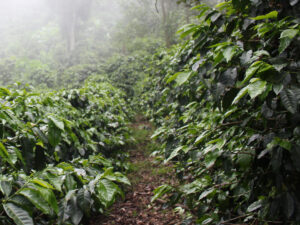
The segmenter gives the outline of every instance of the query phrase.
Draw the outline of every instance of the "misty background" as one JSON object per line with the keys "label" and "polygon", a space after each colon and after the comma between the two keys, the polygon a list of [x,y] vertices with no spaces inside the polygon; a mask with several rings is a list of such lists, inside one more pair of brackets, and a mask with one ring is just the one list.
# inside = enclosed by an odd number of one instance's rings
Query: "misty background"
{"label": "misty background", "polygon": [[[15,83],[28,84],[40,89],[68,87],[77,87],[89,77],[95,75],[109,76],[112,72],[119,73],[114,66],[120,68],[120,65],[133,63],[137,60],[146,60],[143,56],[153,54],[160,48],[167,48],[181,41],[176,34],[177,30],[184,24],[193,22],[195,15],[189,8],[195,4],[199,4],[200,1],[147,0],[27,0],[12,0],[8,1],[0,1],[0,85],[8,86]],[[143,73],[143,67],[138,71],[127,71],[123,81],[130,83],[130,73]],[[212,5],[218,1],[207,1]]]}

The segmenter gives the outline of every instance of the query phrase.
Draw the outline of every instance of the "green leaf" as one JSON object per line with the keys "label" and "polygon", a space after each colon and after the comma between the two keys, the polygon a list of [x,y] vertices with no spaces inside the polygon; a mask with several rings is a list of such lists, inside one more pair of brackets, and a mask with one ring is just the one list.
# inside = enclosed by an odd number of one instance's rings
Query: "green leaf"
{"label": "green leaf", "polygon": [[237,47],[233,46],[229,46],[223,51],[223,55],[227,62],[229,62],[235,54],[237,49]]}
{"label": "green leaf", "polygon": [[267,82],[266,81],[258,80],[254,82],[249,85],[248,86],[248,92],[251,98],[252,99],[253,99],[264,92],[266,89]]}
{"label": "green leaf", "polygon": [[179,74],[176,79],[177,84],[180,85],[184,84],[189,78],[191,76],[192,72],[183,72]]}
{"label": "green leaf", "polygon": [[285,149],[290,151],[292,147],[292,145],[289,141],[285,140],[281,140],[279,143],[280,146]]}
{"label": "green leaf", "polygon": [[232,105],[238,103],[240,99],[244,97],[248,92],[248,86],[245,87],[239,91],[239,92],[235,98],[232,103]]}
{"label": "green leaf", "polygon": [[76,189],[77,185],[77,184],[72,175],[71,174],[67,174],[65,177],[65,185],[68,191],[70,191]]}
{"label": "green leaf", "polygon": [[295,29],[288,29],[284,30],[281,34],[280,39],[283,38],[287,38],[292,39],[298,34],[299,30]]}
{"label": "green leaf", "polygon": [[178,30],[178,31],[176,32],[180,34],[180,38],[182,38],[182,39],[189,35],[189,34],[193,33],[199,29],[199,26],[198,26],[194,24],[189,24],[185,25]]}
{"label": "green leaf", "polygon": [[15,167],[8,152],[3,144],[0,142],[0,155],[2,159],[6,161],[13,167]]}
{"label": "green leaf", "polygon": [[131,184],[128,178],[123,174],[119,172],[114,172],[112,176],[105,176],[105,178],[110,180],[112,181],[116,181],[124,184],[131,185]]}
{"label": "green leaf", "polygon": [[277,18],[278,14],[278,13],[277,11],[273,11],[267,14],[263,15],[261,15],[250,19],[257,20],[261,20],[268,19]]}
{"label": "green leaf", "polygon": [[48,133],[48,139],[50,144],[54,147],[56,147],[59,143],[61,139],[61,132],[62,134],[61,130],[51,124],[49,124]]}
{"label": "green leaf", "polygon": [[46,178],[47,176],[47,180],[55,187],[55,189],[61,192],[62,190],[62,186],[65,180],[65,176],[58,176],[48,173],[47,172]]}
{"label": "green leaf", "polygon": [[205,166],[208,168],[212,167],[215,163],[218,157],[220,156],[221,152],[217,149],[216,149],[212,152],[208,152],[205,157],[204,162]]}
{"label": "green leaf", "polygon": [[169,83],[174,80],[176,80],[177,84],[180,85],[181,85],[187,81],[192,73],[193,72],[179,72],[175,74],[168,79],[166,83],[168,84]]}
{"label": "green leaf", "polygon": [[250,167],[254,157],[255,154],[256,153],[251,150],[245,150],[244,152],[240,152],[238,155],[237,160],[238,165],[243,169],[245,170],[249,168]]}
{"label": "green leaf", "polygon": [[203,200],[201,199],[208,197],[206,196],[210,196],[210,197],[214,195],[216,193],[216,189],[214,188],[212,188],[207,190],[203,192],[202,192],[198,200]]}
{"label": "green leaf", "polygon": [[17,225],[34,225],[33,221],[28,212],[23,209],[20,207],[12,203],[7,203],[2,205],[6,213],[16,224]]}
{"label": "green leaf", "polygon": [[180,187],[180,191],[187,195],[188,195],[192,194],[197,193],[201,190],[202,190],[203,186],[202,182],[198,180],[196,180],[191,183],[186,183],[188,184],[183,185]]}
{"label": "green leaf", "polygon": [[151,199],[151,202],[153,202],[157,199],[164,195],[165,194],[169,192],[173,189],[171,186],[167,185],[162,185],[160,186],[154,190],[154,195]]}
{"label": "green leaf", "polygon": [[213,222],[213,219],[212,218],[208,218],[204,220],[204,222],[203,220],[201,224],[204,225],[205,225],[209,224]]}
{"label": "green leaf", "polygon": [[36,136],[38,136],[41,140],[41,142],[42,140],[44,144],[47,144],[48,142],[48,140],[46,136],[39,128],[35,127],[33,128],[32,129],[32,130]]}
{"label": "green leaf", "polygon": [[280,94],[281,100],[282,103],[289,112],[293,114],[297,112],[297,105],[298,107],[297,97],[293,91],[289,89],[283,89]]}
{"label": "green leaf", "polygon": [[261,208],[262,204],[261,200],[259,200],[253,203],[247,208],[247,212],[252,212],[260,208]]}
{"label": "green leaf", "polygon": [[63,131],[64,131],[64,122],[57,118],[51,115],[49,115],[48,118],[56,127]]}
{"label": "green leaf", "polygon": [[182,150],[183,146],[180,146],[178,147],[174,150],[172,152],[169,157],[164,161],[167,162],[168,162],[178,155],[178,153]]}
{"label": "green leaf", "polygon": [[54,187],[50,184],[47,182],[43,180],[37,179],[39,178],[35,178],[31,180],[31,182],[39,185],[45,188],[52,189],[54,190]]}
{"label": "green leaf", "polygon": [[0,96],[10,96],[11,94],[11,92],[7,89],[3,87],[0,87]]}
{"label": "green leaf", "polygon": [[278,49],[280,54],[289,46],[292,41],[291,39],[287,38],[282,38],[280,40],[280,44],[279,49]]}
{"label": "green leaf", "polygon": [[281,33],[280,40],[279,53],[281,54],[291,43],[294,38],[298,33],[299,31],[295,29],[287,29],[285,30]]}
{"label": "green leaf", "polygon": [[82,189],[79,190],[77,194],[77,199],[79,208],[85,213],[85,215],[89,216],[90,214],[91,206],[92,202],[91,193],[89,191],[82,188]]}
{"label": "green leaf", "polygon": [[284,212],[288,219],[289,218],[290,218],[293,214],[295,210],[295,204],[296,206],[294,199],[294,198],[290,193],[286,193],[284,197]]}
{"label": "green leaf", "polygon": [[124,184],[131,185],[131,183],[129,179],[123,174],[119,172],[116,172],[115,174],[117,177],[117,181]]}
{"label": "green leaf", "polygon": [[276,95],[277,95],[283,90],[284,86],[281,84],[274,84],[273,86],[273,90]]}
{"label": "green leaf", "polygon": [[224,58],[224,56],[222,52],[217,53],[219,54],[214,55],[214,62],[213,66],[217,66]]}
{"label": "green leaf", "polygon": [[155,139],[161,135],[165,132],[165,129],[161,129],[159,128],[155,130],[154,134],[150,137],[151,139]]}
{"label": "green leaf", "polygon": [[55,195],[51,189],[46,188],[38,186],[34,186],[37,188],[41,195],[47,202],[53,211],[57,214],[58,214],[59,210],[57,200],[55,196]]}
{"label": "green leaf", "polygon": [[200,136],[199,135],[195,141],[195,145],[197,145],[201,143],[204,139],[211,135],[211,132],[209,131],[204,131]]}
{"label": "green leaf", "polygon": [[101,179],[103,180],[100,180],[97,186],[98,195],[102,203],[105,207],[109,207],[113,202],[115,198],[115,196],[118,190],[117,187],[118,186],[111,181],[106,179]]}
{"label": "green leaf", "polygon": [[78,206],[78,199],[74,196],[73,195],[69,202],[68,207],[69,213],[71,217],[71,220],[74,225],[79,225],[83,217],[83,213],[81,209]]}
{"label": "green leaf", "polygon": [[9,159],[9,155],[4,145],[0,142],[0,155],[2,158],[6,160]]}
{"label": "green leaf", "polygon": [[181,73],[183,72],[179,72],[170,77],[168,79],[166,82],[166,84],[167,84],[175,80],[180,73]]}
{"label": "green leaf", "polygon": [[51,215],[51,210],[46,200],[45,200],[40,192],[34,189],[28,188],[24,188],[18,193],[20,194],[27,198],[33,205],[44,213],[49,215],[50,213]]}
{"label": "green leaf", "polygon": [[25,210],[31,215],[32,215],[32,212],[34,208],[29,200],[25,197],[21,195],[14,195],[9,198],[9,202],[12,203],[16,204],[16,205],[21,207]]}
{"label": "green leaf", "polygon": [[244,84],[251,79],[252,76],[258,71],[262,64],[262,61],[259,61],[255,62],[248,68],[246,72],[245,77],[241,84]]}
{"label": "green leaf", "polygon": [[7,197],[11,194],[12,188],[12,182],[10,181],[5,180],[1,180],[0,183],[0,189],[3,194]]}

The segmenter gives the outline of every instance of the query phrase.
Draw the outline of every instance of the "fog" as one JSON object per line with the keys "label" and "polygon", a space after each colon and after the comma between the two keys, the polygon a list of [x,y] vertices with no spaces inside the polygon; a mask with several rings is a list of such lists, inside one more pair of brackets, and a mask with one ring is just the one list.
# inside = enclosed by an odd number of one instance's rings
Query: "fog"
{"label": "fog", "polygon": [[1,85],[8,85],[16,82],[27,83],[37,86],[52,88],[62,86],[66,83],[73,85],[73,77],[77,75],[76,85],[85,80],[90,74],[101,73],[103,64],[116,54],[123,55],[129,55],[137,51],[144,51],[148,52],[163,46],[169,47],[179,41],[176,31],[182,25],[189,22],[193,15],[188,11],[186,6],[177,4],[175,0],[89,0],[0,0],[0,71]]}
{"label": "fog", "polygon": [[2,0],[0,3],[0,27],[2,28],[9,27],[16,24],[17,23],[25,25],[25,26],[31,23],[34,23],[40,20],[43,15],[43,13],[47,13],[48,15],[48,9],[45,4],[45,0],[13,0],[5,1],[7,0]]}

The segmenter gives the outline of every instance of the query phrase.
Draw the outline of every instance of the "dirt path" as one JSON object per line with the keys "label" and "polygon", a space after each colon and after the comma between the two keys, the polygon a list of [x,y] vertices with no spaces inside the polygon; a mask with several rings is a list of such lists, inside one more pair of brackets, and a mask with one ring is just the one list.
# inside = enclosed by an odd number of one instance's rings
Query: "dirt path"
{"label": "dirt path", "polygon": [[153,190],[164,183],[174,183],[171,164],[167,166],[163,165],[159,165],[154,158],[149,156],[149,152],[154,148],[153,143],[151,144],[149,137],[151,133],[151,125],[147,122],[140,119],[132,125],[134,136],[137,142],[130,152],[130,160],[132,164],[132,168],[128,175],[128,176],[132,183],[131,189],[127,192],[125,200],[116,203],[112,208],[108,217],[102,216],[93,220],[89,225],[110,225],[114,224],[135,225],[171,225],[180,224],[181,219],[180,215],[176,214],[169,208],[165,208],[163,203],[151,204],[151,199],[153,195]]}

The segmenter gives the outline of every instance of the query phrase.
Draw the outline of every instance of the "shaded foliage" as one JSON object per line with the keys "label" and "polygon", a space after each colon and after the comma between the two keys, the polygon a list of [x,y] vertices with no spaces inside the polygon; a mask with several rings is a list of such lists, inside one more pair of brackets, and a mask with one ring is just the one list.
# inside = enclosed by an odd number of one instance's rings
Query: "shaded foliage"
{"label": "shaded foliage", "polygon": [[190,40],[173,49],[171,53],[160,53],[155,56],[149,86],[145,90],[144,97],[148,115],[152,117],[159,127],[153,136],[163,144],[160,153],[164,155],[166,161],[173,161],[176,165],[176,173],[182,184],[178,187],[163,186],[156,190],[154,199],[160,197],[165,193],[172,193],[169,204],[174,204],[180,201],[186,205],[199,224],[217,224],[237,222],[257,222],[261,224],[267,221],[279,221],[283,224],[298,224],[300,213],[300,202],[297,190],[299,186],[299,165],[298,161],[299,141],[299,71],[299,20],[295,18],[298,14],[299,1],[242,1],[236,0],[219,4],[215,10],[202,4],[194,8],[198,11],[199,23],[186,25],[179,31],[182,37],[190,36]]}
{"label": "shaded foliage", "polygon": [[127,156],[123,149],[129,141],[129,131],[127,125],[130,114],[122,97],[123,93],[107,83],[93,83],[89,82],[82,88],[44,94],[31,92],[26,90],[0,88],[1,103],[0,116],[0,153],[1,159],[0,196],[3,203],[1,207],[2,215],[0,219],[1,223],[15,224],[49,224],[49,222],[59,224],[76,224],[96,213],[103,213],[118,197],[124,195],[121,189],[121,184],[131,185],[129,181],[121,172],[125,172],[128,166],[124,160]]}

